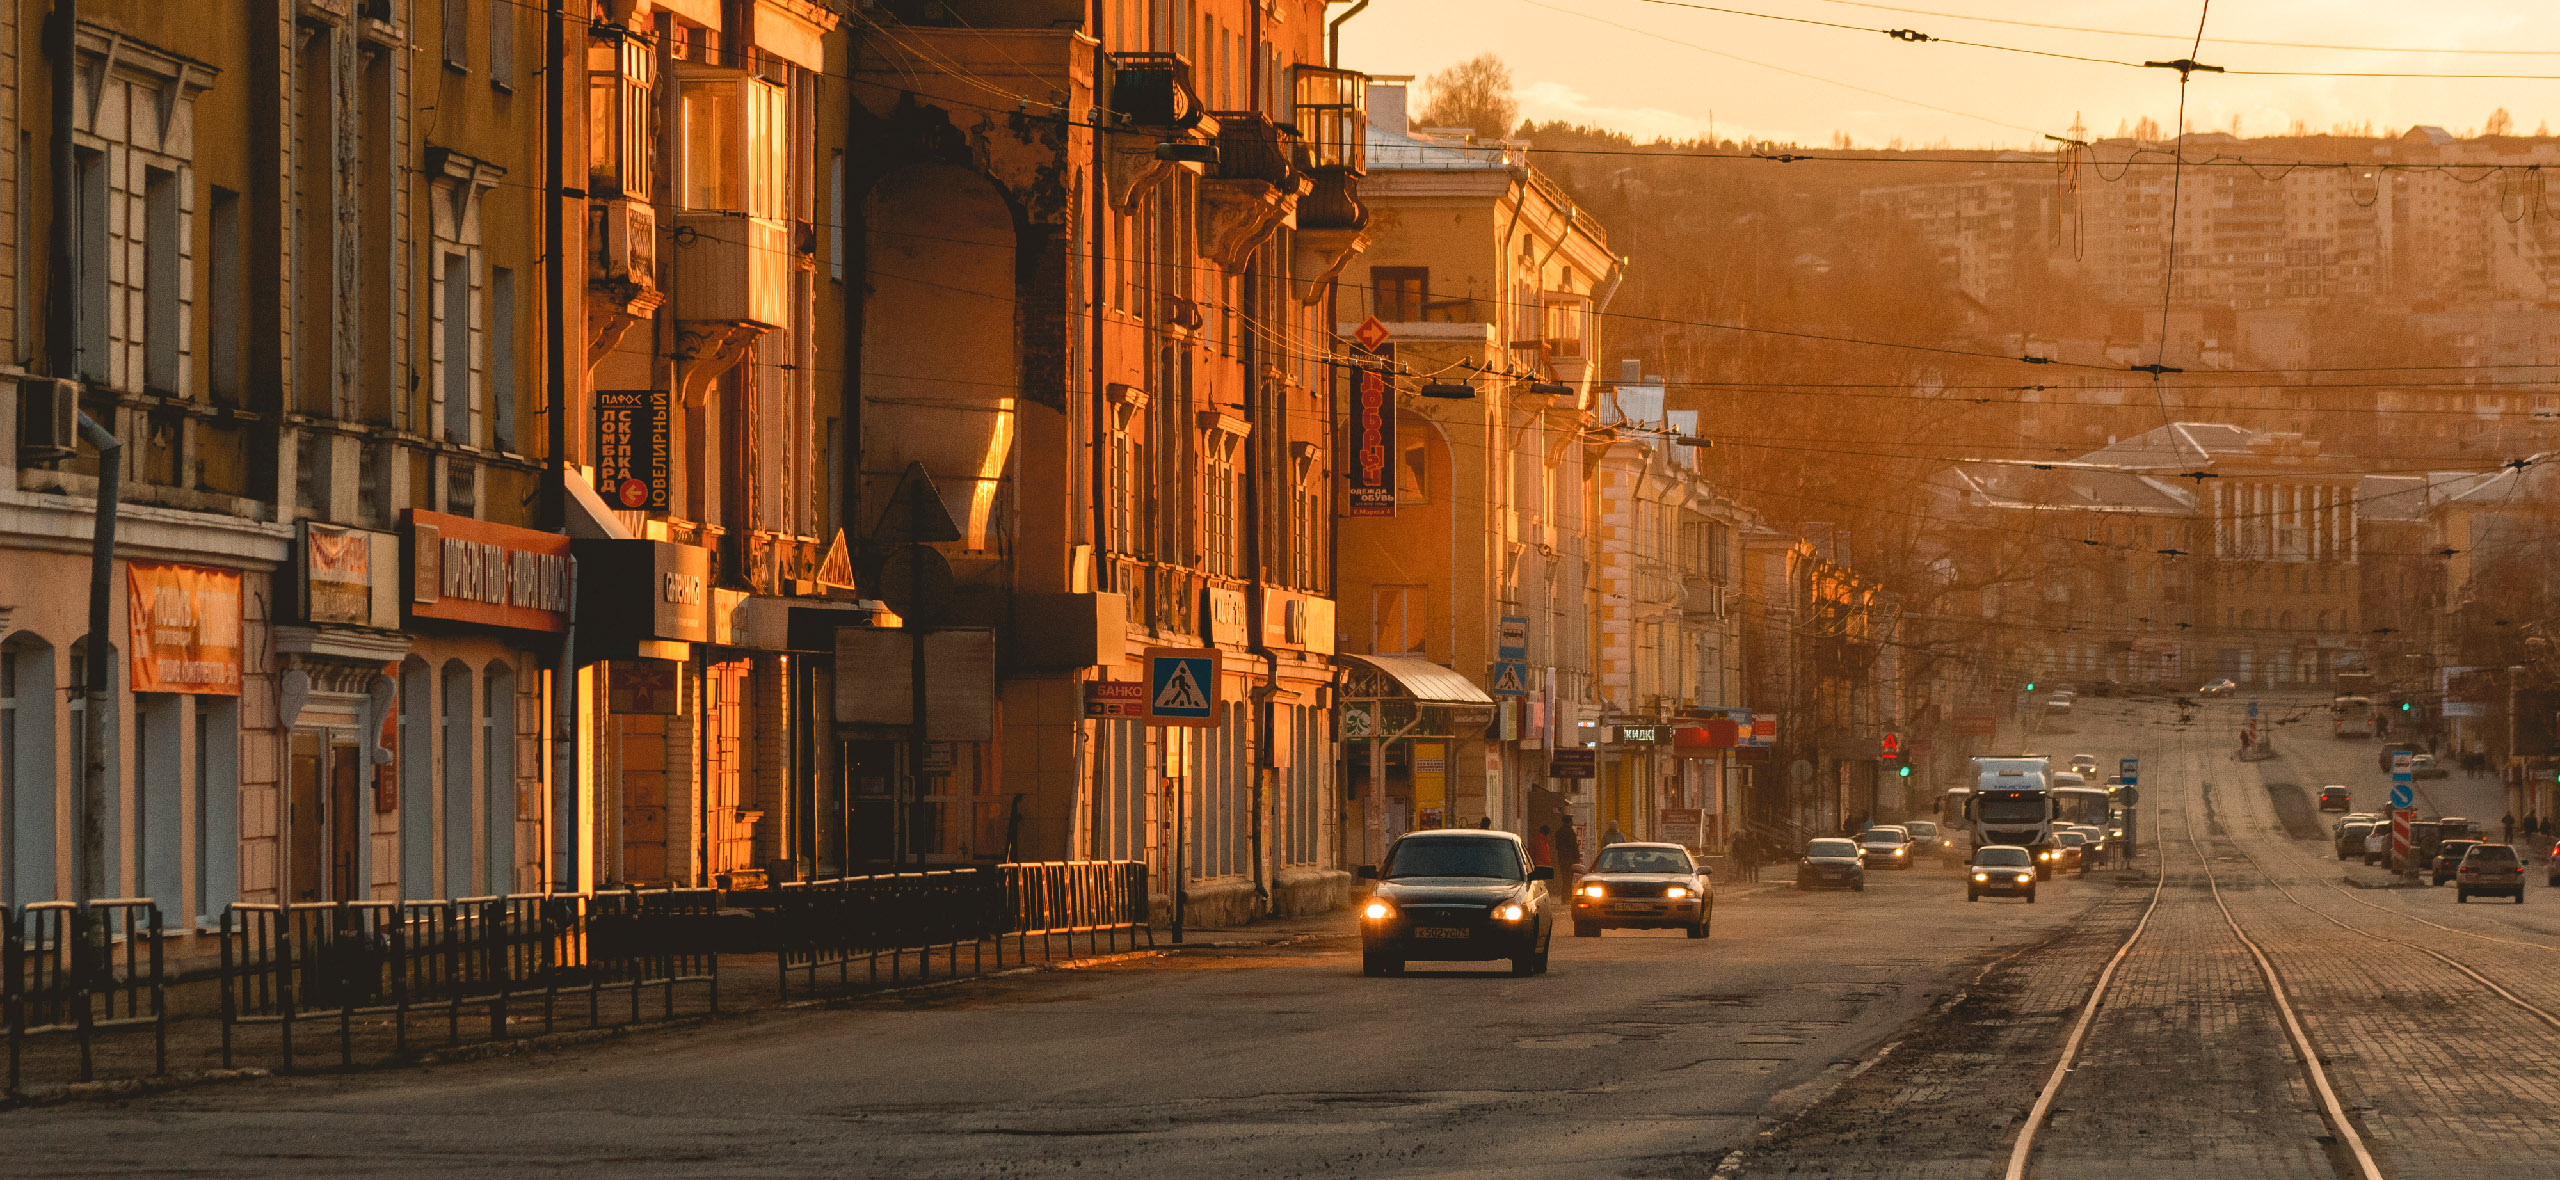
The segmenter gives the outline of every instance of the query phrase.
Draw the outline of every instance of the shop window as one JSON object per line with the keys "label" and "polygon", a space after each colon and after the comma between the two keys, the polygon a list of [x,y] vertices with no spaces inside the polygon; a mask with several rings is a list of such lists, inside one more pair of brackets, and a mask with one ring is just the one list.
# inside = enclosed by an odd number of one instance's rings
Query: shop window
{"label": "shop window", "polygon": [[55,824],[60,769],[55,759],[55,658],[53,649],[21,635],[0,646],[0,853],[5,853],[5,864],[0,864],[0,904],[21,905],[56,898]]}
{"label": "shop window", "polygon": [[478,896],[481,892],[475,877],[474,776],[474,680],[468,667],[457,661],[446,664],[441,672],[443,773],[442,820],[444,873],[443,894],[449,897]]}
{"label": "shop window", "polygon": [[482,852],[490,895],[504,895],[515,891],[515,826],[519,811],[517,797],[519,786],[515,765],[513,671],[502,661],[491,664],[485,672],[481,709],[482,780],[486,796],[482,834]]}
{"label": "shop window", "polygon": [[424,898],[438,895],[435,877],[435,806],[434,691],[432,671],[424,661],[413,657],[403,662],[398,692],[400,709],[396,736],[399,772],[400,880],[403,897]]}

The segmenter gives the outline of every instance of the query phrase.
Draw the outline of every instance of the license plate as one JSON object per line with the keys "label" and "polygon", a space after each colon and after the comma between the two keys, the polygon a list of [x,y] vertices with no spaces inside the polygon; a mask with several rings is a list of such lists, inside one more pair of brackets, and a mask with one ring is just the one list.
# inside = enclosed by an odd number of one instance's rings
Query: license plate
{"label": "license plate", "polygon": [[1462,940],[1471,937],[1471,931],[1465,928],[1439,927],[1419,927],[1414,930],[1414,937],[1421,939],[1455,939]]}

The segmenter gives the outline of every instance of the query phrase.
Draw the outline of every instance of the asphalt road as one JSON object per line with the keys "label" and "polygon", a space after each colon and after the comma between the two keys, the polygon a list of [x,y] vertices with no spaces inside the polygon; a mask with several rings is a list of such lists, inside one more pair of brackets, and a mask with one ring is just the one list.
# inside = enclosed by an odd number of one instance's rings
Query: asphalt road
{"label": "asphalt road", "polygon": [[[1432,966],[1392,980],[1360,977],[1348,923],[1297,945],[1183,953],[754,1016],[560,1052],[386,1073],[271,1079],[0,1114],[0,1154],[11,1176],[563,1175],[567,1176],[1670,1177],[1854,1176],[1976,1180],[1999,1174],[2104,965],[2127,949],[2027,1159],[2032,1177],[2560,1177],[2546,1116],[2560,1069],[2560,901],[2530,872],[2527,904],[2454,902],[2451,889],[2404,888],[2327,852],[2312,795],[2324,783],[2349,785],[2360,807],[2386,789],[2369,742],[2337,742],[2310,699],[2268,702],[2280,757],[2243,764],[2231,755],[2243,702],[2210,701],[2187,723],[2166,703],[2087,701],[2072,733],[2009,740],[2054,752],[2144,759],[2143,849],[2134,873],[2054,881],[2036,906],[1999,898],[1969,905],[1951,868],[1875,874],[1863,894],[1724,885],[1712,940],[1649,932],[1556,941],[1553,974],[1537,978]],[[2494,818],[2505,806],[2494,780],[2423,783],[2421,809]],[[2294,1027],[2340,1103],[2334,1116],[2315,1090]],[[2276,1000],[2250,945],[2282,979],[2292,1019]]]}
{"label": "asphalt road", "polygon": [[1552,973],[1536,978],[1422,965],[1403,978],[1362,978],[1353,941],[1341,934],[1305,945],[1166,957],[1099,969],[1005,979],[828,1010],[768,1014],[596,1048],[379,1074],[249,1081],[117,1104],[91,1103],[0,1114],[0,1154],[13,1176],[563,1175],[970,1177],[1083,1173],[1123,1177],[1708,1175],[1773,1119],[1816,1101],[1998,957],[2045,941],[2119,887],[2097,879],[2059,883],[2035,906],[2004,900],[1968,905],[1952,868],[1876,874],[1865,893],[1725,888],[1712,939],[1697,943],[1671,932],[1613,932],[1598,940],[1555,939]]}

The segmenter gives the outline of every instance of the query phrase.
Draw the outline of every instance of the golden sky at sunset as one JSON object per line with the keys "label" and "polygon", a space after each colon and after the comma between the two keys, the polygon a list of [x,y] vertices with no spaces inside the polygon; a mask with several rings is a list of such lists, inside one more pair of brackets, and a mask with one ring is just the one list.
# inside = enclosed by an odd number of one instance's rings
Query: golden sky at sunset
{"label": "golden sky at sunset", "polygon": [[[1907,0],[1889,5],[1826,0],[1723,0],[1719,7],[1856,26],[1850,30],[1737,15],[1657,0],[1377,0],[1343,31],[1344,64],[1376,73],[1422,75],[1489,49],[1512,63],[1525,118],[1605,124],[1646,138],[1717,133],[1821,145],[1841,131],[1861,146],[1929,144],[2027,146],[2045,133],[2066,134],[2078,112],[2094,136],[2147,115],[2167,127],[2178,106],[2177,74],[2137,63],[2184,57],[2198,21],[2197,3],[2153,0],[2024,3],[1989,0]],[[2476,130],[2500,106],[2511,111],[2518,134],[2560,119],[2560,2],[2525,0],[2225,0],[2212,6],[2199,61],[2233,70],[2308,71],[2316,76],[2197,75],[2188,96],[2189,127],[2280,135],[2297,119],[2321,131],[2341,122],[2402,131],[2413,122]],[[1967,46],[1897,41],[1877,29],[1910,29],[1927,35],[2109,60],[2079,61]],[[2132,36],[2000,24],[1914,10],[2154,35]],[[2519,78],[2347,77],[2344,72],[2540,76]],[[2367,51],[2238,43],[2250,41],[2476,52]]]}

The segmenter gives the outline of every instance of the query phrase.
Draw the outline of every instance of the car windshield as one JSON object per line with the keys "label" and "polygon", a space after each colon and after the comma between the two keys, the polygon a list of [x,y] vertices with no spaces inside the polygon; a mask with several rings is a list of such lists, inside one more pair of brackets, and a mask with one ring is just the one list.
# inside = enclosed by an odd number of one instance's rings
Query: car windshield
{"label": "car windshield", "polygon": [[2360,837],[2371,831],[2375,825],[2367,823],[2353,823],[2342,826],[2341,835],[2349,837]]}
{"label": "car windshield", "polygon": [[1516,846],[1504,839],[1408,839],[1397,845],[1382,876],[1389,878],[1414,877],[1470,877],[1518,880],[1522,878],[1521,861]]}
{"label": "car windshield", "polygon": [[1615,846],[1604,850],[1598,856],[1591,871],[1598,873],[1687,873],[1693,871],[1692,863],[1686,852],[1675,849]]}
{"label": "car windshield", "polygon": [[1937,829],[1935,823],[1921,822],[1917,822],[1907,825],[1907,832],[1914,838],[1931,838],[1937,836]]}
{"label": "car windshield", "polygon": [[2022,848],[2006,847],[1995,847],[1979,850],[1974,862],[1977,866],[1990,867],[2029,867],[2033,862],[2030,854]]}
{"label": "car windshield", "polygon": [[2512,863],[2517,859],[2516,854],[2511,847],[2503,845],[2481,845],[2470,848],[2465,858],[2465,864],[2474,864],[2488,862],[2501,862]]}
{"label": "car windshield", "polygon": [[1845,839],[1819,839],[1809,842],[1806,855],[1810,857],[1830,857],[1837,858],[1854,857],[1859,854],[1855,843]]}
{"label": "car windshield", "polygon": [[1882,827],[1870,829],[1865,835],[1866,842],[1885,843],[1900,842],[1908,838],[1904,830],[1897,827]]}
{"label": "car windshield", "polygon": [[2086,837],[2081,833],[2074,831],[2058,832],[2055,838],[2057,843],[2067,847],[2072,846],[2078,846],[2086,843]]}

